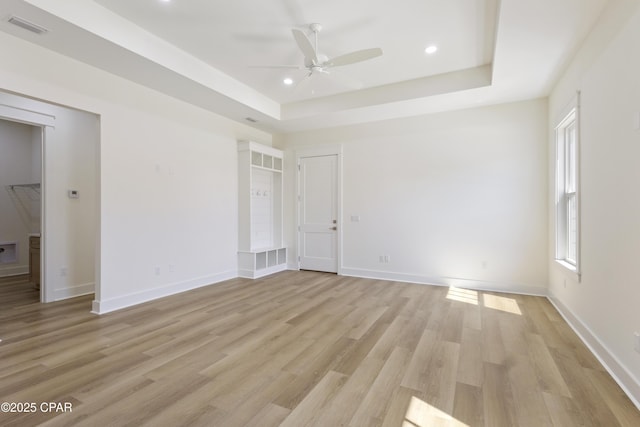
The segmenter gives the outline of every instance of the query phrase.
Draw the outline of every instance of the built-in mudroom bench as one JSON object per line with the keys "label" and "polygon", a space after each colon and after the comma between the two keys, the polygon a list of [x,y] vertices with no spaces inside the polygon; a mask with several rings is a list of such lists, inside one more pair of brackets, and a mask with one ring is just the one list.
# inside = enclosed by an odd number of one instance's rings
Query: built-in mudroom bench
{"label": "built-in mudroom bench", "polygon": [[238,145],[239,222],[238,261],[238,273],[240,277],[256,278],[284,270],[287,264],[287,251],[283,244],[283,176],[283,154],[281,150],[250,141],[240,141]]}

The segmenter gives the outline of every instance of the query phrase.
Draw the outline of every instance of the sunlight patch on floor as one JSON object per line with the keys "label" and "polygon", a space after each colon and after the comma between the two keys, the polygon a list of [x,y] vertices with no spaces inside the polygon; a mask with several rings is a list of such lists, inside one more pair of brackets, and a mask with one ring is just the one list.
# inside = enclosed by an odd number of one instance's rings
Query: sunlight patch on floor
{"label": "sunlight patch on floor", "polygon": [[452,416],[446,413],[416,397],[412,396],[409,406],[405,414],[405,419],[403,422],[402,427],[429,427],[438,426],[461,427],[469,427],[468,425],[459,421]]}
{"label": "sunlight patch on floor", "polygon": [[516,300],[512,298],[501,296],[481,293],[482,300],[480,300],[478,291],[454,287],[449,287],[449,288],[446,298],[450,300],[476,305],[480,304],[487,308],[498,310],[512,314],[523,315]]}
{"label": "sunlight patch on floor", "polygon": [[448,299],[456,301],[463,302],[475,305],[478,305],[478,292],[476,291],[454,287],[450,287],[446,297]]}
{"label": "sunlight patch on floor", "polygon": [[518,304],[515,299],[499,296],[487,294],[483,294],[483,303],[485,307],[494,309],[506,312],[513,314],[522,315],[521,311]]}

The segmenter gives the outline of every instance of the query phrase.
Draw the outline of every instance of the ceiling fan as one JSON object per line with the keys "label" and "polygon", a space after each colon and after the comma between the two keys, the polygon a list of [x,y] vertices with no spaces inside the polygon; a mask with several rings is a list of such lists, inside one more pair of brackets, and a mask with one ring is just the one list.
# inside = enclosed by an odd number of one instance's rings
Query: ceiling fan
{"label": "ceiling fan", "polygon": [[314,41],[313,43],[304,31],[296,28],[292,28],[292,35],[299,49],[304,56],[304,66],[288,65],[260,66],[256,68],[302,69],[308,72],[306,76],[308,78],[315,74],[320,73],[329,74],[329,68],[344,66],[361,62],[375,58],[383,54],[382,49],[378,48],[373,48],[354,51],[349,53],[330,58],[318,51],[318,34],[322,29],[322,25],[317,23],[311,23],[309,28],[313,34]]}

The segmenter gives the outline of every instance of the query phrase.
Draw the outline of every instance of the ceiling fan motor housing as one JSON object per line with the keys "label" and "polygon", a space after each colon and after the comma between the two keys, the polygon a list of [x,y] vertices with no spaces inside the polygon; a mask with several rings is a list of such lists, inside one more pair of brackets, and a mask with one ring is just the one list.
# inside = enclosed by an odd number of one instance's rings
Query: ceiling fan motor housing
{"label": "ceiling fan motor housing", "polygon": [[310,58],[306,58],[304,59],[304,63],[305,67],[310,69],[316,67],[320,67],[329,59],[328,56],[320,53],[316,53],[318,54],[316,55],[318,60],[317,64],[314,64],[312,60]]}

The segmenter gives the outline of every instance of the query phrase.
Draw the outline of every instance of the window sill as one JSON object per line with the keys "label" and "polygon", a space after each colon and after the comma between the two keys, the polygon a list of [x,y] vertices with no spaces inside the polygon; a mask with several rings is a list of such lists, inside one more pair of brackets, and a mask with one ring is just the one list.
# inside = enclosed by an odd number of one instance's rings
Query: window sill
{"label": "window sill", "polygon": [[557,259],[556,258],[556,263],[561,266],[565,269],[565,272],[572,273],[573,276],[576,281],[580,282],[581,278],[581,274],[576,266],[569,263],[563,260]]}

